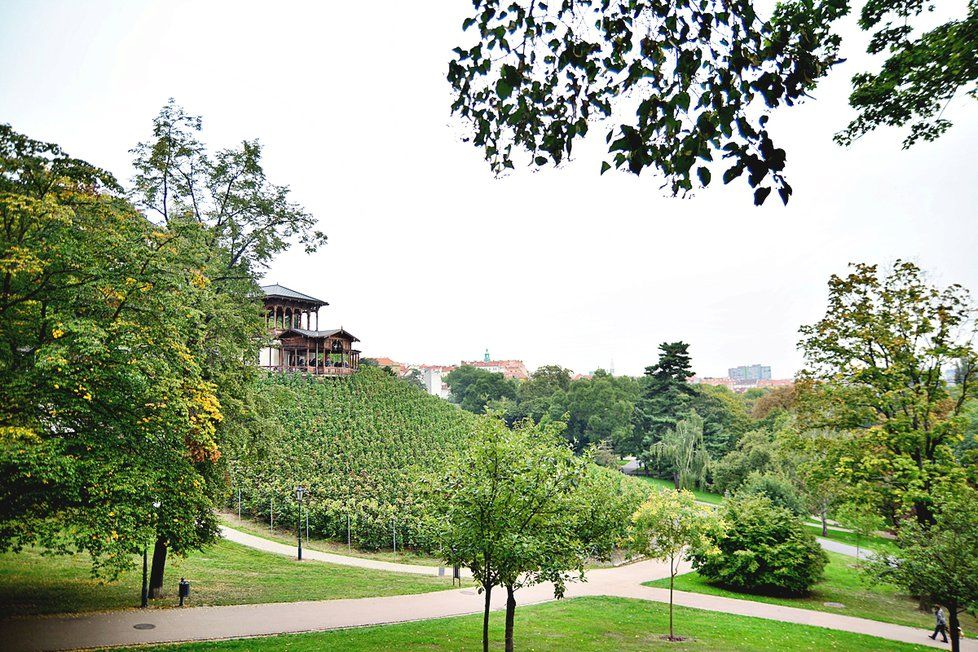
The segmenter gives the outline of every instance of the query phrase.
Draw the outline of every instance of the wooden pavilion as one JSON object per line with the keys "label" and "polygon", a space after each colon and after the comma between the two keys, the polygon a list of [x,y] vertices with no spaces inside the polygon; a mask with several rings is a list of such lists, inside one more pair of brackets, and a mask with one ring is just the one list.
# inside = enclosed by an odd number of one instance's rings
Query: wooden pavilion
{"label": "wooden pavilion", "polygon": [[272,344],[261,352],[260,365],[272,371],[309,373],[315,375],[340,376],[354,374],[359,367],[360,351],[352,347],[360,340],[343,328],[319,330],[318,310],[329,303],[276,284],[261,287],[265,294],[266,323],[273,338]]}

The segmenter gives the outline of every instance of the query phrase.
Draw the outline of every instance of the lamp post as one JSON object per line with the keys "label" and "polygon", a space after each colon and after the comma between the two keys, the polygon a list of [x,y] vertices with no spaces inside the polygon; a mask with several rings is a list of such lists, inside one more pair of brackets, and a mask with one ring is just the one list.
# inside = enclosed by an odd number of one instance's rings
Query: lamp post
{"label": "lamp post", "polygon": [[302,500],[306,489],[300,485],[296,489],[296,495],[298,507],[297,512],[297,532],[298,554],[298,560],[302,561],[302,537],[301,520]]}

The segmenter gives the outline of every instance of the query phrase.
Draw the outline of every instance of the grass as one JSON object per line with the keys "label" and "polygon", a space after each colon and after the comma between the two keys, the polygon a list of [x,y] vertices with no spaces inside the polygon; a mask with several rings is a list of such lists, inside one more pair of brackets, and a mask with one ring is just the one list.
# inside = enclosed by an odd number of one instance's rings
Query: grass
{"label": "grass", "polygon": [[[154,607],[169,607],[177,605],[176,586],[181,576],[192,582],[190,605],[195,606],[317,600],[420,593],[451,588],[451,579],[362,569],[310,561],[298,562],[283,556],[258,551],[227,541],[222,541],[207,550],[193,553],[185,559],[170,556],[167,563],[163,597],[150,601]],[[16,553],[0,554],[0,612],[9,616],[94,611],[138,607],[141,583],[141,568],[126,572],[117,581],[105,583],[91,578],[89,558],[85,555],[62,556],[46,555],[32,549]]]}
{"label": "grass", "polygon": [[[719,505],[722,501],[723,497],[715,493],[699,490],[691,490],[697,500],[715,505]],[[674,485],[671,481],[643,475],[635,475],[634,477],[644,481],[660,489],[665,489],[674,490]]]}
{"label": "grass", "polygon": [[[870,585],[854,566],[855,560],[851,557],[829,552],[829,563],[826,567],[824,579],[816,585],[808,596],[793,598],[744,593],[714,586],[696,572],[676,576],[675,590],[707,594],[833,613],[922,628],[933,627],[934,616],[917,609],[917,601],[901,593],[897,587],[886,585]],[[972,617],[962,614],[962,627],[967,631],[974,631],[977,623]],[[668,588],[668,579],[645,583],[649,586]],[[843,608],[825,606],[826,601],[844,604]]]}
{"label": "grass", "polygon": [[[765,652],[775,649],[784,652],[821,652],[827,650],[871,650],[883,652],[921,652],[927,648],[859,634],[680,607],[676,608],[676,634],[691,638],[681,642],[667,642],[660,637],[667,631],[668,606],[658,603],[612,597],[587,597],[517,608],[514,634],[516,649],[540,652],[626,652],[652,650],[686,651]],[[382,626],[219,642],[208,642],[134,649],[173,652],[193,651],[240,652],[249,650],[303,652],[334,650],[353,652],[404,650],[446,651],[481,650],[481,615],[468,616]],[[490,634],[494,649],[503,650],[503,617],[496,612],[492,617]]]}
{"label": "grass", "polygon": [[[860,537],[858,546],[862,549],[867,549],[875,552],[888,553],[896,555],[899,553],[899,549],[894,540],[888,539],[876,535],[869,537]],[[857,538],[855,534],[851,532],[835,530],[829,529],[827,535],[823,537],[820,525],[805,524],[816,536],[836,541],[854,546],[856,546]]]}
{"label": "grass", "polygon": [[[307,542],[303,533],[303,547],[323,552],[368,559],[391,562],[428,566],[444,565],[443,560],[411,551],[399,551],[395,553],[391,550],[367,551],[349,547],[343,542],[312,537]],[[221,512],[218,516],[222,523],[228,526],[250,534],[289,545],[296,545],[296,534],[293,523],[291,529],[276,528],[271,531],[267,524],[246,518],[237,518],[236,514]]]}

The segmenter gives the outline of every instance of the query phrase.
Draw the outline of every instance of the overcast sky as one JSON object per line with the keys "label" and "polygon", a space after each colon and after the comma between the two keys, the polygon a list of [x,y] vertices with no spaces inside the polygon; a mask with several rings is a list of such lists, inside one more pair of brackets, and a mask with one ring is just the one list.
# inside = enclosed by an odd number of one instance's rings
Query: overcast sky
{"label": "overcast sky", "polygon": [[831,135],[847,122],[849,77],[856,70],[864,40],[849,40],[844,55],[853,57],[818,88],[816,101],[777,114],[770,123],[777,142],[788,151],[788,178],[796,191],[787,209],[774,199],[757,209],[745,184],[712,188],[689,199],[664,198],[656,176],[598,175],[604,128],[563,168],[493,178],[477,150],[461,141],[460,125],[451,121],[445,72],[469,2],[221,3],[1,1],[0,6],[0,120],[129,179],[129,148],[149,135],[151,120],[169,96],[204,119],[204,139],[214,148],[257,137],[264,143],[266,171],[273,182],[288,184],[329,236],[329,245],[313,256],[294,250],[276,261],[265,279],[329,300],[320,326],[343,326],[361,338],[364,355],[438,364],[480,357],[487,346],[494,358],[521,358],[531,367],[554,362],[582,372],[613,364],[617,373],[637,374],[656,358],[657,343],[681,339],[688,342],[699,375],[725,375],[729,365],[770,363],[775,377],[789,377],[800,367],[797,328],[823,315],[829,274],[844,272],[849,261],[888,263],[899,257],[915,260],[939,283],[959,282],[978,292],[978,164],[978,102],[957,101],[946,112],[956,126],[939,142],[901,151],[902,131],[881,130],[846,150],[831,143]]}

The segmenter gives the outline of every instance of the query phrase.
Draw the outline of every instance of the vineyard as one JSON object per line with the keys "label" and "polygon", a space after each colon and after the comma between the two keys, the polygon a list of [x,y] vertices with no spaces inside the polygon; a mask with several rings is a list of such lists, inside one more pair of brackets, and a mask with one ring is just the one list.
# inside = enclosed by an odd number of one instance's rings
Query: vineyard
{"label": "vineyard", "polygon": [[304,502],[303,520],[307,511],[311,531],[324,537],[346,541],[348,531],[354,545],[367,549],[390,548],[396,532],[397,546],[424,547],[424,533],[418,525],[422,507],[412,486],[418,470],[435,468],[446,452],[461,444],[476,417],[442,400],[374,368],[363,368],[355,375],[344,378],[317,379],[295,375],[270,375],[262,380],[262,391],[271,412],[271,421],[275,426],[262,446],[263,452],[230,461],[232,492],[230,506],[237,508],[239,489],[243,513],[268,522],[272,517],[276,523],[297,523],[296,485],[303,485],[311,493]]}

